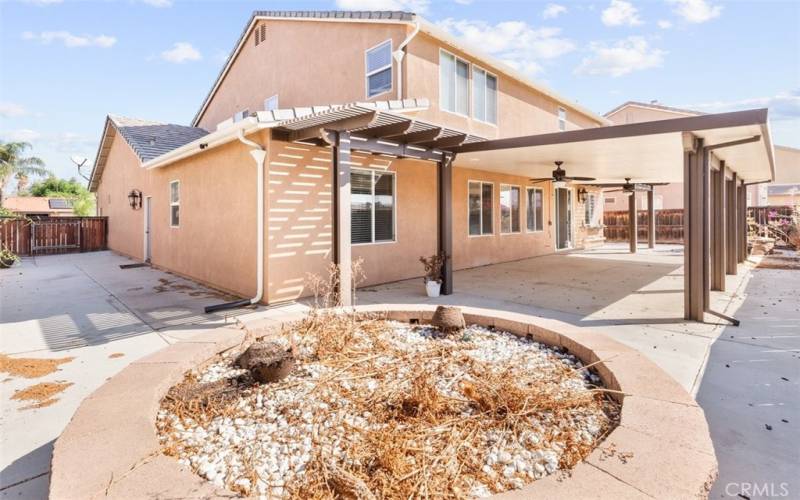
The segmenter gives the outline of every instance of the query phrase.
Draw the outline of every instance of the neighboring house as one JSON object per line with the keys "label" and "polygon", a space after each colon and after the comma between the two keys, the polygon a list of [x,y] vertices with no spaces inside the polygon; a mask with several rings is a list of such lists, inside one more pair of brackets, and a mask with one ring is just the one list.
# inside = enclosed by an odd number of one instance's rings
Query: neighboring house
{"label": "neighboring house", "polygon": [[[747,205],[752,206],[795,204],[800,203],[800,197],[790,194],[800,192],[800,150],[776,145],[775,150],[775,178],[773,182],[748,186],[747,193]],[[603,116],[617,125],[704,115],[700,112],[666,106],[654,101],[648,103],[629,101],[615,108]],[[656,209],[683,209],[683,183],[675,183],[664,186],[655,186],[654,191],[654,205]],[[628,196],[621,193],[605,193],[604,211],[628,210]],[[637,207],[647,208],[647,193],[637,193]]]}
{"label": "neighboring house", "polygon": [[72,207],[72,201],[68,199],[58,198],[23,196],[17,196],[15,197],[8,197],[3,199],[3,207],[17,214],[30,217],[39,216],[48,216],[53,217],[74,215]]}
{"label": "neighboring house", "polygon": [[[320,139],[320,130],[331,120],[349,120],[374,136],[401,138],[406,158],[351,153],[352,258],[363,258],[367,285],[421,276],[420,257],[437,251],[437,168],[429,162],[412,159],[415,145],[432,148],[497,138],[598,127],[610,122],[531,80],[502,63],[469,48],[415,14],[396,12],[255,12],[190,127],[108,116],[89,187],[97,195],[98,215],[109,216],[108,245],[113,250],[243,296],[252,296],[257,288],[257,201],[260,186],[265,190],[264,278],[266,285],[262,302],[275,303],[308,295],[303,283],[308,273],[325,273],[332,257],[332,153]],[[575,186],[556,190],[550,182],[531,184],[529,177],[485,171],[455,160],[452,178],[453,266],[457,269],[520,259],[602,242],[599,189],[590,187],[578,196]],[[256,184],[258,155],[251,140],[266,150],[264,185]],[[141,209],[133,209],[130,198],[141,194]]]}

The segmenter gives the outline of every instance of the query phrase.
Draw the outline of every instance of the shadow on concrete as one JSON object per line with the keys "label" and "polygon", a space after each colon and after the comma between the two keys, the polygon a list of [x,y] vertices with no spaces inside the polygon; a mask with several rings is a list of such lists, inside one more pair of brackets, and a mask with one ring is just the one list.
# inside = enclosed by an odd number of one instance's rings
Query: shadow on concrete
{"label": "shadow on concrete", "polygon": [[[30,498],[39,497],[39,495],[32,495],[25,484],[45,477],[45,489],[49,483],[50,466],[54,444],[54,439],[45,444],[12,462],[0,472],[0,490],[4,497],[11,497]],[[43,485],[37,484],[36,489],[41,490]],[[15,490],[20,490],[19,494],[15,494]],[[46,488],[44,496],[39,498],[46,498]]]}

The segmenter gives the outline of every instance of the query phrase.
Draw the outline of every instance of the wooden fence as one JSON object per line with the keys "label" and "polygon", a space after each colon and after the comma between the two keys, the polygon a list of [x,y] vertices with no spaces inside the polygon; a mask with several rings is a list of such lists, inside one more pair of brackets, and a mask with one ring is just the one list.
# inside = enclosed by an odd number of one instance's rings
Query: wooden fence
{"label": "wooden fence", "polygon": [[[656,243],[683,243],[683,209],[666,209],[664,210],[656,210]],[[604,213],[604,236],[609,241],[628,241],[628,210],[608,211]],[[753,219],[757,224],[766,225],[773,215],[784,216],[792,215],[794,208],[790,206],[758,206],[747,208],[749,218]],[[647,239],[647,210],[639,210],[638,215],[638,236],[640,241]]]}
{"label": "wooden fence", "polygon": [[[656,211],[656,243],[683,243],[683,209],[665,209]],[[625,241],[629,240],[628,231],[629,213],[627,210],[604,212],[604,235],[607,241]],[[640,210],[637,212],[638,236],[639,241],[646,241],[648,236],[647,217],[647,210]]]}
{"label": "wooden fence", "polygon": [[103,250],[107,249],[107,230],[108,222],[107,217],[43,217],[30,219],[10,218],[0,218],[0,243],[16,254],[22,256],[56,254],[74,252],[83,252]]}

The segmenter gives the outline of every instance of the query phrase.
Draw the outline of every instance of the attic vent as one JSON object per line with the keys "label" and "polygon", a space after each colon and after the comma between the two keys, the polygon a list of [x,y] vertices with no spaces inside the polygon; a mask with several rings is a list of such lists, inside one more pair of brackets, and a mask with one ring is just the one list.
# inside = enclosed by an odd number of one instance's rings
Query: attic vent
{"label": "attic vent", "polygon": [[266,24],[261,25],[256,27],[254,35],[255,35],[254,40],[256,46],[265,41],[266,37]]}

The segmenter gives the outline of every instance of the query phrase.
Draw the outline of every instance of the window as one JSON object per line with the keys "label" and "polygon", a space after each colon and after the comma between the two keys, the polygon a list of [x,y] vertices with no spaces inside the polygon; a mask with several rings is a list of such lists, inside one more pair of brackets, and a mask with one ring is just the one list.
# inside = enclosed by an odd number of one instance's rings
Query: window
{"label": "window", "polygon": [[468,185],[469,235],[474,236],[493,234],[493,183],[470,181]]}
{"label": "window", "polygon": [[477,67],[473,67],[473,117],[479,120],[495,124],[497,123],[497,78],[484,70]]}
{"label": "window", "polygon": [[539,188],[529,188],[527,190],[527,228],[528,232],[543,231],[543,190]]}
{"label": "window", "polygon": [[351,175],[351,242],[355,244],[394,241],[394,219],[395,191],[394,174],[390,172],[384,172],[364,170],[352,170]]}
{"label": "window", "polygon": [[616,202],[616,198],[614,197],[605,197],[604,200],[605,204],[615,204]]}
{"label": "window", "polygon": [[558,130],[561,131],[566,131],[567,127],[567,120],[566,111],[564,108],[560,107],[558,109]]}
{"label": "window", "polygon": [[178,180],[170,182],[170,227],[179,227],[179,219],[180,197],[180,183]]}
{"label": "window", "polygon": [[388,40],[366,51],[366,76],[367,98],[369,98],[390,91],[392,87],[392,41]]}
{"label": "window", "polygon": [[585,214],[584,223],[587,226],[596,226],[597,224],[596,218],[597,198],[597,194],[593,193],[588,193],[585,200],[584,205],[584,216]]}
{"label": "window", "polygon": [[278,94],[276,94],[264,100],[264,109],[265,111],[269,111],[277,109],[279,105]]}
{"label": "window", "polygon": [[501,185],[500,199],[501,221],[501,233],[515,233],[520,232],[520,187]]}
{"label": "window", "polygon": [[445,110],[464,115],[469,115],[469,65],[466,61],[456,58],[455,56],[444,51],[440,51],[440,107]]}

